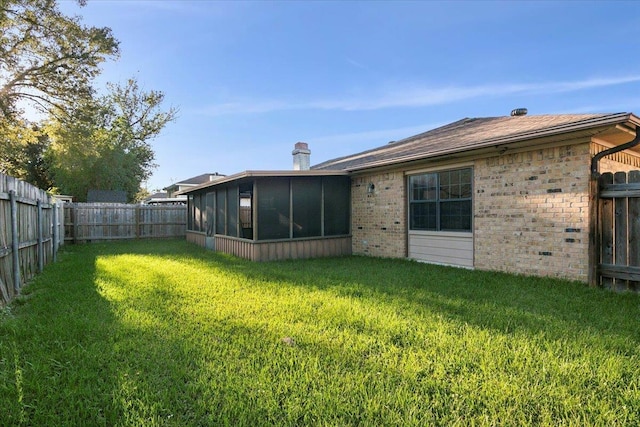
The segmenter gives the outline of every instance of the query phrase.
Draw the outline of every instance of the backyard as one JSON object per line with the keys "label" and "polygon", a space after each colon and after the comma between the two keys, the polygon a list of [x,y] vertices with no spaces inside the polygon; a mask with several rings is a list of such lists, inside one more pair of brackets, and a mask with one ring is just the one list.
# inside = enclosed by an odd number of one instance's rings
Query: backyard
{"label": "backyard", "polygon": [[353,257],[257,263],[211,252],[180,240],[93,244],[66,246],[54,264],[49,264],[10,306],[0,310],[0,425],[100,425],[109,426],[296,425],[640,425],[640,295],[591,289],[579,283],[443,267],[401,260]]}

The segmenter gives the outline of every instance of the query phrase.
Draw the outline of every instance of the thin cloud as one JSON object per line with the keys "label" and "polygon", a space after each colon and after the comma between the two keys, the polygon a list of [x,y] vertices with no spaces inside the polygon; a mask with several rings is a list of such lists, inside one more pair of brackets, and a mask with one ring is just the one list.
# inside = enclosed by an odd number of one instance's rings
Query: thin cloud
{"label": "thin cloud", "polygon": [[351,58],[347,57],[346,59],[345,57],[346,62],[355,67],[361,69],[368,71],[370,71],[370,68],[362,63]]}
{"label": "thin cloud", "polygon": [[398,107],[420,107],[441,105],[459,101],[481,97],[494,97],[518,95],[525,95],[563,93],[631,83],[640,82],[640,76],[626,76],[617,78],[602,78],[563,82],[553,82],[526,84],[503,84],[459,87],[453,86],[434,89],[417,86],[410,86],[400,89],[391,90],[375,98],[367,99],[354,99],[322,101],[310,103],[312,108],[353,111],[373,110]]}
{"label": "thin cloud", "polygon": [[528,83],[514,84],[514,83],[473,86],[450,86],[439,88],[432,88],[419,85],[409,85],[399,88],[386,89],[376,95],[349,98],[312,100],[304,102],[288,102],[284,100],[261,100],[251,101],[243,100],[211,105],[198,111],[202,114],[215,116],[229,114],[243,114],[266,113],[278,111],[311,109],[324,110],[351,111],[366,111],[390,108],[400,108],[423,107],[441,105],[482,97],[494,97],[520,95],[553,94],[579,91],[640,82],[640,75],[625,76],[608,78],[594,78],[574,81],[556,82]]}
{"label": "thin cloud", "polygon": [[640,80],[640,76],[636,75],[628,76],[609,78],[595,78],[573,82],[567,82],[544,85],[541,85],[545,92],[564,92],[582,90],[603,87],[625,84],[639,82]]}

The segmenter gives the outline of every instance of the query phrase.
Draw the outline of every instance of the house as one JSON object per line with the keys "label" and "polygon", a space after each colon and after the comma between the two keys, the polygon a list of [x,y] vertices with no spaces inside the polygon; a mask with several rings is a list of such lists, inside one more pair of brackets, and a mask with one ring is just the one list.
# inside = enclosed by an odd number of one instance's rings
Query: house
{"label": "house", "polygon": [[[531,115],[518,108],[509,116],[465,119],[367,151],[323,162],[306,171],[245,173],[232,178],[238,180],[262,177],[266,182],[253,181],[253,192],[249,194],[240,186],[236,193],[250,195],[253,205],[266,205],[281,196],[279,215],[252,221],[254,226],[267,227],[270,222],[281,221],[288,224],[289,233],[270,236],[273,241],[296,241],[295,227],[297,199],[284,196],[296,186],[291,178],[296,174],[305,179],[319,176],[349,178],[349,230],[340,237],[351,244],[349,253],[374,256],[408,258],[426,262],[486,270],[556,277],[592,282],[594,273],[594,228],[597,220],[595,179],[598,173],[640,169],[640,138],[635,138],[640,119],[632,113]],[[217,236],[216,232],[207,230],[202,220],[214,217],[211,203],[197,204],[214,185],[189,189],[190,219],[188,238],[195,239],[196,228],[205,236]],[[277,196],[266,189],[266,196],[260,193],[261,185],[285,178]],[[241,203],[232,197],[233,207],[218,211],[217,215],[236,215]],[[238,242],[256,241],[261,235],[235,233]],[[325,199],[320,205],[325,207],[333,187],[322,184],[320,192]],[[269,259],[312,255],[282,251]],[[246,256],[230,246],[216,249]]]}
{"label": "house", "polygon": [[168,198],[168,193],[164,191],[160,192],[155,192],[146,197],[142,200],[142,204],[157,204],[161,203]]}
{"label": "house", "polygon": [[149,205],[186,205],[187,201],[186,196],[169,197],[167,192],[156,192],[151,194],[143,200],[142,199],[142,204]]}

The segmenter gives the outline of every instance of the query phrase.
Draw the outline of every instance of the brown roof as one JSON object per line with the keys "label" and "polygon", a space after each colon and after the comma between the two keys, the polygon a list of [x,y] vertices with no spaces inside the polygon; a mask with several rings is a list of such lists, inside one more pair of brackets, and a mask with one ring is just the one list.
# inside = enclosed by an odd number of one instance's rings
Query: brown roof
{"label": "brown roof", "polygon": [[479,118],[466,118],[432,130],[391,143],[381,147],[359,153],[323,162],[312,167],[312,169],[332,169],[353,171],[436,157],[499,145],[593,128],[627,122],[633,115],[629,113],[616,113],[614,114],[571,114],[549,115],[514,116]]}

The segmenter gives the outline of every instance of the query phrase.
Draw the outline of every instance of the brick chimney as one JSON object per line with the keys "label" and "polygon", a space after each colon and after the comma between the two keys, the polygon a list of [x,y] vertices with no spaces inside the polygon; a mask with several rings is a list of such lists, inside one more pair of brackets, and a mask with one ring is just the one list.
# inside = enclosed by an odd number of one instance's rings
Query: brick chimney
{"label": "brick chimney", "polygon": [[310,151],[307,143],[301,142],[297,142],[292,153],[293,157],[293,170],[310,170]]}

